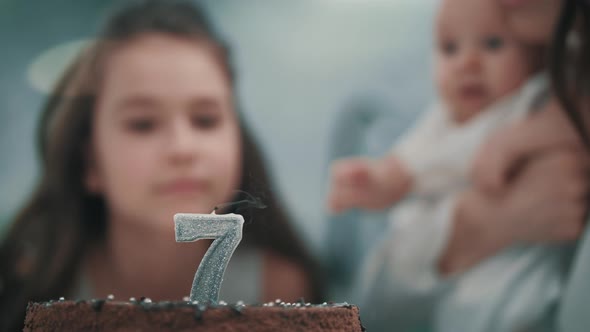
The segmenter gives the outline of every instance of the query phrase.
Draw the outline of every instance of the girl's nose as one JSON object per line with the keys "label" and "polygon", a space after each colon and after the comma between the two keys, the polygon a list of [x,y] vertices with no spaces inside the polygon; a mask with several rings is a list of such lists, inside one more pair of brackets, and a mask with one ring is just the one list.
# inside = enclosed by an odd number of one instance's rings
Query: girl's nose
{"label": "girl's nose", "polygon": [[175,163],[182,163],[191,162],[197,158],[199,153],[198,148],[196,133],[189,120],[187,119],[178,118],[173,120],[169,128],[167,144],[164,148],[168,151],[170,160]]}

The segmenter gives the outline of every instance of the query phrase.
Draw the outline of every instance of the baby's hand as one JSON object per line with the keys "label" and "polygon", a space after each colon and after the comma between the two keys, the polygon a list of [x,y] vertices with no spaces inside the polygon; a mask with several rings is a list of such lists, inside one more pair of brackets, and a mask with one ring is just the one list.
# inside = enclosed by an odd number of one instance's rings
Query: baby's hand
{"label": "baby's hand", "polygon": [[331,171],[331,181],[328,199],[328,207],[332,212],[337,213],[353,208],[360,208],[374,210],[378,210],[386,208],[397,202],[409,189],[409,177],[402,169],[397,160],[389,157],[378,160],[371,160],[364,158],[353,158],[336,161],[333,165]]}

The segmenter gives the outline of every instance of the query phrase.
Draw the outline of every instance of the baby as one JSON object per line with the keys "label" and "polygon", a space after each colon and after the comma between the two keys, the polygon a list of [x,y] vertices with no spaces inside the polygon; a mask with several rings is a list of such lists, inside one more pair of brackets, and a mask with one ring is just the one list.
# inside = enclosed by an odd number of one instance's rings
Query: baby
{"label": "baby", "polygon": [[[389,207],[411,193],[428,193],[442,189],[449,180],[449,172],[458,175],[456,164],[462,164],[461,169],[468,169],[469,163],[465,157],[471,157],[472,151],[467,151],[465,143],[473,150],[491,131],[508,120],[523,115],[527,110],[499,106],[519,97],[526,82],[537,68],[538,51],[517,42],[510,34],[492,0],[446,0],[441,4],[436,25],[436,50],[435,54],[436,84],[441,101],[422,117],[415,126],[394,148],[392,153],[376,161],[359,158],[341,160],[334,164],[332,170],[332,189],[329,198],[329,206],[332,211],[339,212],[352,208],[381,209]],[[477,142],[455,142],[460,132],[475,131],[469,127],[485,127],[486,131],[475,133]],[[493,124],[485,125],[480,122],[488,122],[494,117]],[[456,151],[459,155],[449,154]]]}
{"label": "baby", "polygon": [[357,158],[341,160],[333,164],[331,189],[328,199],[330,210],[339,212],[352,208],[385,209],[405,199],[391,214],[390,230],[371,253],[364,271],[364,287],[384,288],[384,284],[374,285],[378,268],[384,266],[391,284],[413,290],[421,294],[438,292],[443,285],[446,291],[436,297],[435,312],[432,323],[436,331],[511,331],[534,327],[538,320],[557,300],[561,287],[559,259],[563,248],[523,246],[509,249],[451,280],[441,280],[436,271],[437,261],[448,240],[454,201],[457,194],[469,184],[469,171],[474,155],[478,148],[493,131],[522,117],[534,109],[547,90],[546,81],[542,74],[535,75],[541,61],[539,50],[521,44],[511,35],[494,0],[442,0],[437,16],[435,62],[436,84],[440,99],[395,146],[390,154],[376,160]]}

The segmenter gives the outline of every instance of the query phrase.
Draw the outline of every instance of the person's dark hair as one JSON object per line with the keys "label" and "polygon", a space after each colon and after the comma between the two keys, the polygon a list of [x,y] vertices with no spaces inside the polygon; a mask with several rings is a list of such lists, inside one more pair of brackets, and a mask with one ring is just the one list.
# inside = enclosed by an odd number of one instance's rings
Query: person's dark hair
{"label": "person's dark hair", "polygon": [[[37,134],[37,139],[42,173],[38,184],[30,200],[16,217],[0,248],[0,330],[21,330],[24,318],[24,310],[28,301],[45,301],[67,295],[74,283],[82,260],[87,249],[103,239],[107,225],[104,201],[101,197],[88,193],[83,183],[85,164],[84,151],[89,143],[92,127],[91,121],[105,60],[115,47],[147,33],[162,33],[199,42],[211,49],[233,86],[235,81],[229,58],[228,50],[199,9],[188,3],[168,1],[141,1],[125,8],[111,18],[95,43],[85,50],[69,68],[44,106]],[[275,194],[261,154],[239,115],[243,160],[241,192],[236,199],[245,192],[261,198],[266,208],[241,211],[246,220],[243,244],[270,250],[300,265],[307,273],[315,298],[308,300],[318,300],[320,290],[316,265],[291,226],[284,210]]]}
{"label": "person's dark hair", "polygon": [[553,89],[559,101],[587,147],[590,147],[590,134],[586,125],[589,114],[585,114],[582,109],[590,106],[587,100],[590,92],[590,0],[564,0],[561,15],[556,27],[550,54],[550,71],[552,79]]}

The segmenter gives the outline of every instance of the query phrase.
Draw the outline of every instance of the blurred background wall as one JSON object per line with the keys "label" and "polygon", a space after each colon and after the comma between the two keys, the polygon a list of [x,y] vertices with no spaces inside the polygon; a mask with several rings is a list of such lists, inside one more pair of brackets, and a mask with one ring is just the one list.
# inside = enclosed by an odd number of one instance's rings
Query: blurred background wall
{"label": "blurred background wall", "polygon": [[[388,114],[388,120],[376,122],[373,131],[384,133],[367,139],[368,151],[383,151],[392,144],[390,137],[395,137],[431,102],[434,95],[431,77],[431,29],[436,0],[200,0],[218,28],[233,47],[234,60],[238,74],[238,91],[242,108],[264,149],[280,191],[299,228],[313,248],[319,248],[326,229],[326,213],[324,206],[329,156],[338,148],[331,139],[335,124],[342,112],[351,107],[374,107]],[[90,0],[81,1],[71,0],[34,1],[30,0],[0,0],[0,227],[5,226],[30,192],[36,180],[37,162],[33,136],[40,108],[48,87],[77,47],[76,41],[91,38],[113,4],[122,1]],[[34,65],[42,54],[46,57],[42,69]],[[351,136],[351,145],[357,139]]]}

